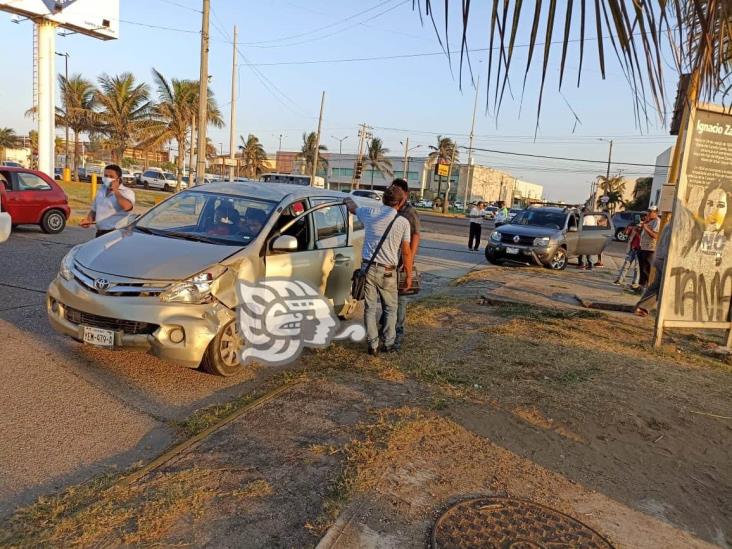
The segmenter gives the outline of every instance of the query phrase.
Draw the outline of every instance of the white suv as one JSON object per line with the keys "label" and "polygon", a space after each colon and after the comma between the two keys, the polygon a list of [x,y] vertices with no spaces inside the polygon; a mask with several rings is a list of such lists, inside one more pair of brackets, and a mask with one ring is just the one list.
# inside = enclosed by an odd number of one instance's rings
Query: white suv
{"label": "white suv", "polygon": [[[159,169],[148,169],[143,172],[140,178],[142,185],[146,188],[160,189],[171,192],[176,189],[177,179],[175,174],[169,172],[165,172]],[[187,188],[186,181],[181,181],[181,189]]]}

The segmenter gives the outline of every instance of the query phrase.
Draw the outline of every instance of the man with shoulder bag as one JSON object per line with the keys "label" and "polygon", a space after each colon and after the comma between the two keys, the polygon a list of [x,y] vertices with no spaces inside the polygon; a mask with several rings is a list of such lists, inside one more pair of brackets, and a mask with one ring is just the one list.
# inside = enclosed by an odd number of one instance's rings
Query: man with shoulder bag
{"label": "man with shoulder bag", "polygon": [[[363,223],[365,232],[361,268],[354,273],[353,290],[354,298],[361,298],[361,292],[365,301],[365,320],[369,354],[376,355],[381,351],[390,352],[395,351],[397,313],[398,309],[398,279],[397,270],[401,254],[406,275],[405,285],[408,290],[412,284],[413,259],[410,244],[410,223],[397,212],[406,198],[401,188],[392,185],[385,192],[383,198],[383,206],[372,206],[358,207],[352,199],[346,199],[347,209]],[[380,302],[383,313],[383,321],[381,333],[379,329],[378,306]],[[380,339],[384,341],[380,349]]]}

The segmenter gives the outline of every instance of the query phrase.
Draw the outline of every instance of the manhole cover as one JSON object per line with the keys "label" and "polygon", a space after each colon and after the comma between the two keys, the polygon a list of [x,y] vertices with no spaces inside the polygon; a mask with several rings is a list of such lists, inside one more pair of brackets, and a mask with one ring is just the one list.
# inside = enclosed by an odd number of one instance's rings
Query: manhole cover
{"label": "manhole cover", "polygon": [[435,524],[432,535],[432,545],[433,549],[462,548],[530,549],[557,549],[561,548],[584,549],[612,549],[612,545],[599,534],[584,524],[569,516],[536,503],[508,498],[486,497],[461,501],[451,507],[440,516]]}

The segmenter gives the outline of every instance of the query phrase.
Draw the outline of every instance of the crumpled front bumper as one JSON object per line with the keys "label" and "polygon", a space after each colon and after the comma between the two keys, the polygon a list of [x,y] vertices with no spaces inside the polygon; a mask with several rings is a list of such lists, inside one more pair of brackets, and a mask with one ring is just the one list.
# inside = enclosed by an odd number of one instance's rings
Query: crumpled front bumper
{"label": "crumpled front bumper", "polygon": [[[83,341],[83,326],[72,321],[67,313],[69,309],[107,319],[146,323],[156,326],[151,333],[125,333],[123,329],[115,329],[115,347],[145,350],[158,357],[190,367],[198,366],[210,342],[228,322],[235,319],[236,313],[215,300],[208,304],[199,305],[162,303],[158,297],[131,297],[109,296],[91,292],[73,280],[68,281],[58,276],[51,283],[47,292],[47,311],[49,320],[54,330],[77,340]],[[179,343],[171,342],[170,333],[177,329],[183,330],[183,340]]]}

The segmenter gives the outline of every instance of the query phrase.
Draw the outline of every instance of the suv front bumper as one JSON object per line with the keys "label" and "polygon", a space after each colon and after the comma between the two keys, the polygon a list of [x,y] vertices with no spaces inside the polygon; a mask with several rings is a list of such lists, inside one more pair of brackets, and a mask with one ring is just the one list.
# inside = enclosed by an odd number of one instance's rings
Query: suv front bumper
{"label": "suv front bumper", "polygon": [[490,241],[486,247],[485,254],[488,259],[523,262],[532,262],[541,265],[545,265],[549,263],[554,256],[559,245],[551,242],[549,246],[537,246],[515,245]]}

